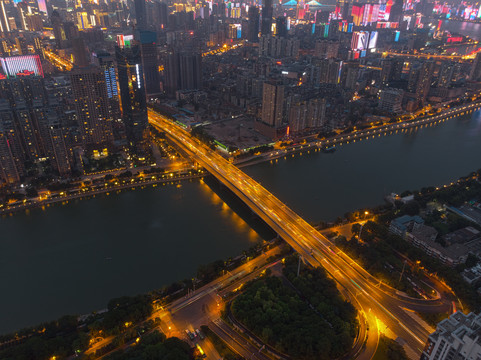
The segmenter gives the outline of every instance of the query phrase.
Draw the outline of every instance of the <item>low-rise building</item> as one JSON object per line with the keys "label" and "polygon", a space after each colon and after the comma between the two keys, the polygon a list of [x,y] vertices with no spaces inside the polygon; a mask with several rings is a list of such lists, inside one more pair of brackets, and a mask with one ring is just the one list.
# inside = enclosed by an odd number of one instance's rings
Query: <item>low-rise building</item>
{"label": "low-rise building", "polygon": [[405,239],[406,237],[406,233],[411,231],[415,228],[419,227],[419,226],[424,224],[424,220],[419,216],[413,216],[405,215],[391,221],[389,231],[394,234],[398,235]]}
{"label": "low-rise building", "polygon": [[481,314],[477,315],[473,313],[466,315],[459,311],[440,322],[437,327],[435,332],[430,335],[423,352],[421,356],[421,360],[441,360],[456,359],[477,360],[481,359]]}

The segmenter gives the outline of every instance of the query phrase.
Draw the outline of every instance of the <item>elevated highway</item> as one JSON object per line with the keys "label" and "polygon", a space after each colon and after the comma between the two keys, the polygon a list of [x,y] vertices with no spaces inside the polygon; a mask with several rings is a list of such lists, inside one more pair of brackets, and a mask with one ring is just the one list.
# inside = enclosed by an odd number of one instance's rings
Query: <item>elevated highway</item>
{"label": "elevated highway", "polygon": [[400,338],[411,358],[419,358],[430,330],[405,309],[416,310],[417,306],[424,308],[428,306],[442,306],[441,300],[423,301],[401,297],[382,288],[380,284],[362,270],[353,260],[333,246],[331,242],[266,189],[220,155],[192,136],[188,132],[161,115],[149,110],[149,123],[165,132],[169,138],[185,151],[190,157],[201,165],[249,206],[251,210],[259,216],[311,265],[324,267],[348,293],[354,306],[363,314],[368,323],[369,331],[367,346],[358,358],[370,359],[375,353],[380,333],[385,332]]}

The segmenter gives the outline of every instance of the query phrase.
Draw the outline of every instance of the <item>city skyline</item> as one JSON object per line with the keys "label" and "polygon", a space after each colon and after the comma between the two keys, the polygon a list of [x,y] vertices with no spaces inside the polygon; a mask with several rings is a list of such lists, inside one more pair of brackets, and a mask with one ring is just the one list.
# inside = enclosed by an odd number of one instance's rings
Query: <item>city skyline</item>
{"label": "city skyline", "polygon": [[[7,275],[5,306],[11,309],[0,344],[0,356],[9,359],[124,359],[166,355],[181,359],[334,359],[423,359],[478,358],[481,352],[476,335],[480,330],[481,288],[481,194],[479,162],[481,95],[481,6],[471,1],[452,3],[424,0],[341,1],[329,4],[302,0],[257,2],[128,0],[0,1],[0,235],[0,251],[12,255],[0,260],[0,269]],[[91,313],[80,316],[69,315],[47,324],[34,324],[64,313]],[[78,286],[81,295],[75,300],[71,286]],[[244,242],[239,247],[230,241],[231,236]],[[108,302],[106,310],[91,304]]]}

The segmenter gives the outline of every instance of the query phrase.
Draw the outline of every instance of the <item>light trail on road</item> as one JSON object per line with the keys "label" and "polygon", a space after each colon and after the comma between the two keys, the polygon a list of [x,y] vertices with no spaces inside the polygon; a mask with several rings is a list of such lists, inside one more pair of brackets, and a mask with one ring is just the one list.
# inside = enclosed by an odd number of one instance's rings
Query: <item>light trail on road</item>
{"label": "light trail on road", "polygon": [[[366,348],[358,358],[369,359],[375,354],[379,336],[378,325],[381,321],[387,328],[405,341],[409,349],[408,353],[411,357],[420,356],[429,332],[425,327],[402,309],[407,307],[405,302],[395,296],[379,288],[373,280],[350,263],[356,263],[345,254],[340,255],[332,249],[337,250],[332,243],[292,210],[262,186],[220,155],[193,137],[185,130],[174,124],[161,115],[149,110],[149,120],[151,124],[166,132],[170,139],[183,149],[190,157],[201,165],[242,200],[312,266],[323,266],[337,282],[358,301],[352,303],[364,314],[368,322],[370,330]],[[419,302],[424,304],[440,305],[434,302]]]}

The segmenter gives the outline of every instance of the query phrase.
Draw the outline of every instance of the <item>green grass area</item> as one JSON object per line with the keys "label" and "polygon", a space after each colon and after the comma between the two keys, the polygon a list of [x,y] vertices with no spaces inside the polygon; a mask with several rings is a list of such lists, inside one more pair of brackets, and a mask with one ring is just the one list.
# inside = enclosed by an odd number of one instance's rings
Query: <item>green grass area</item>
{"label": "green grass area", "polygon": [[239,355],[234,352],[226,345],[224,341],[215,334],[211,329],[204,325],[201,328],[202,331],[206,336],[213,344],[220,356],[225,360],[242,360],[243,358]]}
{"label": "green grass area", "polygon": [[372,360],[407,360],[409,359],[406,354],[402,346],[395,341],[383,335],[381,335],[378,348]]}

